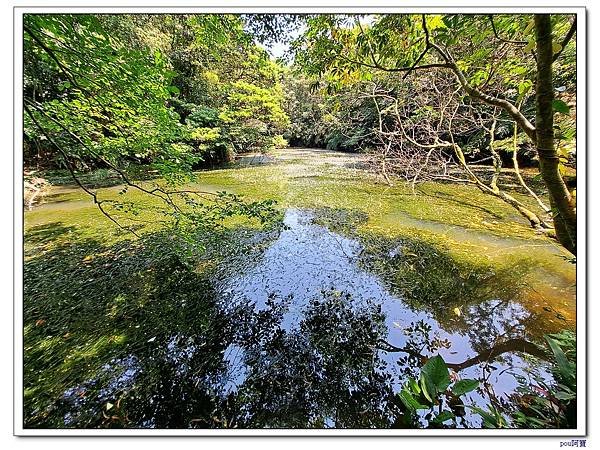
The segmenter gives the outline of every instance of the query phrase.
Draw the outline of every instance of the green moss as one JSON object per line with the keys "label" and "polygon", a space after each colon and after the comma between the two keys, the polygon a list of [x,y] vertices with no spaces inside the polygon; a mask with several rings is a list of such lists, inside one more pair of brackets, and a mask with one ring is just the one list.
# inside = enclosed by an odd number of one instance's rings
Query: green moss
{"label": "green moss", "polygon": [[[369,215],[372,227],[384,227],[393,233],[396,228],[392,222],[395,214],[404,213],[413,218],[485,231],[501,236],[525,237],[529,239],[541,239],[511,207],[471,186],[431,183],[420,185],[417,194],[413,194],[409,186],[399,182],[392,187],[376,181],[372,174],[331,164],[321,163],[306,164],[306,160],[295,158],[275,164],[237,167],[197,173],[197,183],[188,186],[210,192],[224,190],[242,195],[253,200],[275,199],[284,207],[301,207],[310,208],[326,206],[345,209],[360,209]],[[125,195],[119,197],[115,188],[99,190],[100,198],[139,202],[144,195],[132,189]],[[27,222],[38,224],[42,222],[41,214],[52,219],[52,211],[43,212],[33,211],[26,214]],[[58,201],[85,200],[85,194],[77,193],[59,194]],[[85,223],[93,219],[89,215],[81,217],[70,213],[68,218],[76,222]]]}

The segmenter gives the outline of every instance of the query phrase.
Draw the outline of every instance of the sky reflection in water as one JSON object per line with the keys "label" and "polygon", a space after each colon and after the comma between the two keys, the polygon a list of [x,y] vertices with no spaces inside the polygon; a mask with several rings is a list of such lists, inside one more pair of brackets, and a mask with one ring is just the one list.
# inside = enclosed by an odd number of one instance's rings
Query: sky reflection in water
{"label": "sky reflection in water", "polygon": [[[215,423],[203,418],[200,426],[292,427],[305,425],[331,427],[389,426],[394,420],[386,404],[390,395],[399,390],[407,375],[418,373],[418,368],[402,354],[376,349],[380,338],[397,347],[439,339],[450,343],[448,348],[434,349],[448,362],[460,362],[468,359],[503,336],[522,336],[529,313],[519,303],[491,298],[477,305],[465,306],[460,313],[466,322],[480,324],[470,329],[452,327],[452,318],[443,326],[436,321],[431,312],[412,308],[400,297],[391,293],[378,276],[361,268],[359,261],[364,248],[358,241],[344,237],[314,223],[312,212],[290,208],[285,215],[285,228],[263,253],[254,259],[244,271],[217,281],[218,303],[231,338],[223,337],[222,352],[215,354],[213,347],[190,337],[174,335],[165,342],[156,342],[157,350],[152,359],[170,367],[171,379],[160,381],[161,388],[147,399],[146,411],[139,414],[136,427],[172,426],[174,422],[165,422],[156,418],[157,404],[162,402],[174,408],[184,408],[180,402],[192,402],[199,391],[205,396],[210,414],[229,418]],[[108,381],[91,380],[64,393],[63,402],[69,406],[64,418],[65,426],[77,426],[77,411],[83,408],[100,408],[77,394],[95,383],[103,384],[96,397],[100,405],[143,381],[142,356],[131,356],[106,363],[104,370],[113,374]],[[526,374],[530,368],[526,360],[514,354],[507,354],[489,366],[477,365],[461,370],[462,378],[481,378],[485,375],[498,398],[513,392],[517,384],[511,373]],[[467,396],[473,404],[486,405],[489,400],[474,392]],[[369,421],[358,417],[358,409],[364,409],[381,419]],[[479,417],[467,414],[465,425],[479,427]],[[404,332],[416,324],[427,332]],[[538,368],[544,377],[550,377],[543,368]],[[447,315],[454,314],[449,305]]]}

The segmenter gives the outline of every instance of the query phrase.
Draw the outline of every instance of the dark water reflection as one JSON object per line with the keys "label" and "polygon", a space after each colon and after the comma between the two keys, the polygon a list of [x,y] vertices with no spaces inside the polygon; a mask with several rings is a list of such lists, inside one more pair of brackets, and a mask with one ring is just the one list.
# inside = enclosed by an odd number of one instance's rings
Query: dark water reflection
{"label": "dark water reflection", "polygon": [[[289,209],[285,216],[285,227],[262,253],[247,256],[242,273],[237,266],[214,282],[214,299],[184,316],[194,324],[168,334],[150,330],[142,345],[129,346],[127,354],[107,360],[95,376],[68,388],[43,416],[61,417],[58,426],[85,427],[89,426],[182,428],[229,427],[247,428],[284,427],[386,428],[400,426],[401,405],[395,395],[408,375],[417,375],[420,361],[406,354],[382,351],[382,340],[396,347],[411,347],[425,356],[441,354],[447,362],[461,362],[504,339],[526,336],[531,314],[516,302],[503,298],[487,298],[453,312],[454,305],[448,304],[443,325],[436,319],[441,312],[414,305],[390,291],[379,276],[361,267],[365,249],[361,243],[314,223],[311,212]],[[507,353],[491,363],[475,365],[460,371],[460,377],[484,379],[497,397],[505,397],[517,388],[513,373],[525,375],[533,368],[549,376],[535,361],[516,353]],[[489,404],[488,394],[482,389],[468,395],[468,402],[481,405]],[[459,426],[479,427],[480,418],[468,414]],[[31,426],[56,426],[56,421],[32,419]]]}
{"label": "dark water reflection", "polygon": [[[495,342],[526,335],[526,327],[532,315],[517,302],[492,298],[461,309],[458,317],[449,304],[444,313],[450,318],[443,326],[435,320],[433,312],[409,306],[401,297],[390,293],[378,276],[361,269],[358,263],[364,250],[361,243],[332,232],[320,225],[315,225],[311,212],[288,209],[284,222],[288,227],[268,249],[254,267],[242,275],[228,279],[220,289],[238,302],[252,301],[258,310],[262,310],[274,296],[286,299],[287,306],[280,325],[287,334],[303,334],[307,318],[325,312],[315,310],[316,299],[334,297],[343,299],[337,308],[349,308],[355,313],[369,311],[374,334],[344,324],[346,330],[352,329],[353,333],[341,333],[336,345],[341,346],[346,338],[353,340],[352,345],[367,341],[367,348],[378,347],[377,340],[381,338],[396,347],[413,347],[426,356],[438,353],[448,362],[461,362],[492,346]],[[530,370],[528,363],[516,354],[506,354],[492,365],[480,365],[464,369],[460,375],[465,378],[485,378],[499,397],[512,393],[517,386],[513,373],[524,375]],[[418,375],[418,362],[414,358],[379,350],[373,357],[378,374],[385,378],[390,390],[396,393],[408,375]],[[470,397],[475,404],[483,405],[490,402],[477,392]],[[478,417],[470,417],[469,426],[479,426]],[[324,316],[322,320],[339,322],[341,318]],[[240,374],[240,360],[230,368]],[[246,378],[241,377],[236,379],[241,387]],[[548,376],[542,368],[542,375]]]}

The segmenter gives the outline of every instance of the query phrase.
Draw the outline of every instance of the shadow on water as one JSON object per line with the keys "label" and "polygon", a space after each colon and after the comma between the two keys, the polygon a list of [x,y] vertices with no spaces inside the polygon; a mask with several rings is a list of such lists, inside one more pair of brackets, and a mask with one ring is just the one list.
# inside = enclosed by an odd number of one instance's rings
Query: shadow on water
{"label": "shadow on water", "polygon": [[66,226],[59,222],[53,222],[35,226],[29,228],[26,239],[28,244],[33,245],[41,245],[50,243],[64,235],[74,233],[76,229],[74,226]]}
{"label": "shadow on water", "polygon": [[[414,375],[425,357],[440,353],[448,363],[466,361],[501,341],[528,337],[536,317],[514,300],[518,287],[514,282],[524,268],[511,267],[506,273],[460,266],[441,250],[416,241],[386,241],[348,237],[316,212],[287,210],[283,230],[224,245],[232,236],[222,236],[212,244],[220,250],[207,253],[219,268],[205,271],[211,260],[192,265],[177,252],[176,239],[166,234],[149,235],[137,243],[127,241],[109,246],[90,240],[48,249],[42,256],[32,255],[25,261],[25,344],[25,427],[232,427],[245,428],[284,427],[386,428],[399,426],[403,407],[395,394],[408,375]],[[510,372],[525,375],[534,368],[547,377],[541,362],[510,350],[491,361],[474,364],[461,370],[461,376],[486,380],[497,396],[513,393],[517,384]],[[487,401],[483,389],[469,395],[469,402],[483,405]],[[343,212],[346,225],[366,219],[358,213]],[[467,416],[460,426],[480,426],[477,416]],[[405,354],[385,350],[386,346],[413,350]],[[53,231],[34,229],[28,240]],[[64,233],[57,224],[55,233]]]}

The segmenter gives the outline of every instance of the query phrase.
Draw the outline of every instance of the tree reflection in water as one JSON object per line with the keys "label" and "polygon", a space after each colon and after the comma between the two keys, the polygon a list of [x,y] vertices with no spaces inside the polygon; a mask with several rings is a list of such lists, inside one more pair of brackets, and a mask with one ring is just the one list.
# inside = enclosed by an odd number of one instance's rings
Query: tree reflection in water
{"label": "tree reflection in water", "polygon": [[[438,302],[434,297],[408,299],[386,288],[378,276],[360,269],[356,263],[364,249],[360,242],[335,234],[296,212],[287,218],[288,226],[239,278],[230,280],[228,290],[213,286],[172,258],[164,257],[159,268],[130,266],[126,259],[115,269],[103,296],[89,298],[89,291],[76,291],[92,272],[101,280],[109,259],[95,258],[84,272],[75,270],[84,256],[69,249],[55,251],[66,273],[44,289],[27,293],[40,304],[48,304],[45,314],[49,323],[63,317],[65,308],[77,308],[85,297],[90,319],[69,325],[85,331],[84,337],[95,343],[98,331],[126,336],[130,342],[120,350],[97,356],[102,363],[98,371],[63,371],[70,347],[56,347],[55,367],[67,374],[56,386],[63,386],[60,397],[50,400],[44,410],[26,403],[26,425],[36,427],[92,427],[227,428],[304,427],[378,428],[404,426],[402,405],[396,394],[408,375],[415,376],[425,359],[438,353],[466,378],[486,378],[498,396],[513,392],[516,386],[508,370],[524,374],[533,366],[516,353],[531,350],[522,345],[532,316],[520,305],[490,291],[490,284],[484,285],[485,295],[475,288],[460,315],[448,313],[455,304]],[[27,261],[26,272],[31,287],[51,255]],[[26,354],[30,365],[43,355],[41,342]],[[470,394],[469,401],[483,406],[488,400],[484,391]],[[479,426],[478,420],[468,414],[463,426]],[[27,386],[35,386],[34,372],[27,372]],[[142,287],[149,300],[139,304]],[[35,311],[28,313],[27,320],[35,322]],[[494,365],[479,362],[495,358]],[[107,255],[120,249],[105,249]],[[459,366],[470,359],[473,364]]]}
{"label": "tree reflection in water", "polygon": [[[322,427],[355,428],[389,428],[400,424],[403,408],[395,394],[400,381],[389,368],[391,364],[401,365],[401,374],[410,375],[426,358],[439,350],[440,341],[430,340],[430,330],[421,323],[413,325],[408,347],[421,351],[420,357],[413,353],[403,358],[392,350],[388,353],[382,343],[388,332],[380,305],[371,303],[357,305],[350,295],[331,290],[310,300],[302,312],[303,318],[296,327],[285,331],[281,324],[290,304],[272,295],[263,309],[257,311],[251,303],[229,310],[222,323],[224,340],[215,334],[194,336],[174,335],[152,347],[150,351],[112,364],[112,379],[96,380],[78,389],[89,389],[90,385],[104,384],[103,391],[86,403],[64,402],[73,426],[77,426],[76,417],[101,417],[99,425],[110,426],[177,428],[187,427],[270,428],[299,428]],[[107,403],[112,404],[111,411],[105,411]],[[504,351],[522,350],[507,347]]]}

